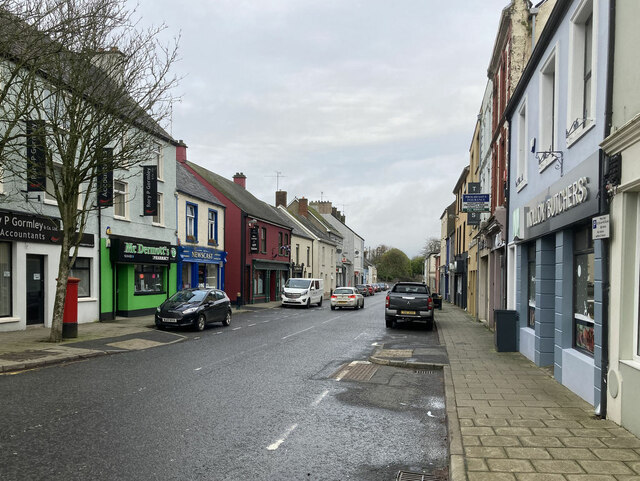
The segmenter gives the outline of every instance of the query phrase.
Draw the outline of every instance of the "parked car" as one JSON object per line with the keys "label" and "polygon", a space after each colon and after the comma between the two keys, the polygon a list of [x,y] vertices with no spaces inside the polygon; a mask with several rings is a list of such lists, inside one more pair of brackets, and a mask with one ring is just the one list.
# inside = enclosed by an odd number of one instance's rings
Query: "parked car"
{"label": "parked car", "polygon": [[331,297],[331,310],[338,308],[348,307],[356,309],[364,308],[364,296],[354,287],[340,287],[335,289]]}
{"label": "parked car", "polygon": [[367,287],[369,291],[370,295],[374,295],[375,294],[375,290],[372,284],[366,284]]}
{"label": "parked car", "polygon": [[324,291],[324,286],[323,279],[303,278],[289,278],[285,284],[281,296],[282,307],[289,305],[295,305],[302,306],[309,308],[312,303],[321,306],[323,301]]}
{"label": "parked car", "polygon": [[224,291],[208,288],[193,288],[180,290],[160,305],[157,309],[155,315],[155,323],[158,328],[189,326],[201,332],[208,323],[221,322],[223,326],[228,326],[231,322],[232,313],[230,300]]}
{"label": "parked car", "polygon": [[370,296],[369,291],[366,285],[362,284],[357,284],[355,287],[357,291],[365,297]]}
{"label": "parked car", "polygon": [[428,330],[432,330],[434,323],[434,305],[429,288],[425,284],[413,282],[397,282],[387,294],[385,302],[385,319],[386,327],[390,328],[394,326],[394,322],[405,320],[411,321],[416,320],[426,322]]}

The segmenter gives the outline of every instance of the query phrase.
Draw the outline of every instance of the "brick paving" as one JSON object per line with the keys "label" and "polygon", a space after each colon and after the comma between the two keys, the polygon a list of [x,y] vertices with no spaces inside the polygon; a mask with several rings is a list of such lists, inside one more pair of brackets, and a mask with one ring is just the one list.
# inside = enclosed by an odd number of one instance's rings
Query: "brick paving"
{"label": "brick paving", "polygon": [[481,323],[475,321],[463,310],[445,303],[442,311],[437,311],[436,320],[441,341],[446,347],[450,364],[444,368],[451,457],[450,476],[453,481],[640,481],[640,440],[613,422],[594,417],[593,407],[556,381],[546,369],[538,367],[519,353],[499,353],[495,351],[493,333]]}

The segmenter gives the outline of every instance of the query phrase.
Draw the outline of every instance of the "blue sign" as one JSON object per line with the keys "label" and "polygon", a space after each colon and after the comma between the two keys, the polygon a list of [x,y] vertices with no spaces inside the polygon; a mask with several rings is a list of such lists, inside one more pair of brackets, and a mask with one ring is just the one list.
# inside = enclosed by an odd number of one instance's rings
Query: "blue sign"
{"label": "blue sign", "polygon": [[227,254],[226,252],[210,248],[197,246],[181,246],[179,254],[180,258],[183,262],[206,263],[211,263],[220,264],[225,262]]}
{"label": "blue sign", "polygon": [[462,194],[462,211],[471,213],[472,212],[490,212],[490,194]]}
{"label": "blue sign", "polygon": [[490,194],[463,194],[463,202],[468,203],[486,203],[490,202]]}

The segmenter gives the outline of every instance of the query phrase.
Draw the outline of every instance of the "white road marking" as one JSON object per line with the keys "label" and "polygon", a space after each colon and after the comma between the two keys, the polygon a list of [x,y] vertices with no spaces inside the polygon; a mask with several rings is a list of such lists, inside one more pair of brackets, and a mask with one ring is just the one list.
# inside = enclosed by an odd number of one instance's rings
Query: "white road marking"
{"label": "white road marking", "polygon": [[363,332],[361,333],[357,336],[353,339],[356,340],[361,336],[366,334],[366,332]]}
{"label": "white road marking", "polygon": [[325,390],[318,398],[311,403],[312,408],[313,407],[317,407],[322,400],[328,395],[330,391],[329,390]]}
{"label": "white road marking", "polygon": [[240,330],[242,328],[240,327],[236,327],[238,328],[233,328],[232,331]]}
{"label": "white road marking", "polygon": [[248,327],[251,327],[256,326],[256,323],[252,323],[254,324],[249,324]]}
{"label": "white road marking", "polygon": [[432,415],[431,411],[428,411],[427,414],[429,417],[435,418],[437,416]]}
{"label": "white road marking", "polygon": [[201,367],[194,369],[194,371],[198,371],[202,369],[202,367]]}
{"label": "white road marking", "polygon": [[341,381],[343,377],[347,374],[348,374],[349,370],[347,369],[346,369],[341,372],[339,376],[336,377],[336,381]]}
{"label": "white road marking", "polygon": [[312,326],[308,328],[286,336],[281,338],[283,339],[282,340],[286,339],[293,336],[297,335],[312,329],[316,327],[314,326]]}
{"label": "white road marking", "polygon": [[269,323],[270,321],[271,320],[267,320],[263,321],[263,323]]}
{"label": "white road marking", "polygon": [[331,322],[340,318],[343,317],[342,315],[340,316],[338,316],[322,322],[322,324],[325,324]]}
{"label": "white road marking", "polygon": [[274,443],[268,446],[266,449],[272,451],[277,450],[280,446],[295,429],[297,428],[298,424],[295,424],[289,428],[282,437]]}

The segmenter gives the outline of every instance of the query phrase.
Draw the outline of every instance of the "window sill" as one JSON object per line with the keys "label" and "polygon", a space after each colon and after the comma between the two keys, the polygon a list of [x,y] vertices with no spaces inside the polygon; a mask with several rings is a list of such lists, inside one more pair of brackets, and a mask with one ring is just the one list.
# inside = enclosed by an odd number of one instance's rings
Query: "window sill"
{"label": "window sill", "polygon": [[527,180],[525,180],[519,184],[516,188],[516,191],[519,192],[525,188],[528,184]]}
{"label": "window sill", "polygon": [[79,297],[78,299],[78,303],[82,303],[97,302],[98,299],[93,297]]}
{"label": "window sill", "polygon": [[116,220],[120,220],[123,221],[130,222],[130,219],[126,217],[115,215],[112,217]]}
{"label": "window sill", "polygon": [[574,144],[593,128],[594,128],[596,124],[595,122],[591,122],[590,124],[573,132],[570,136],[566,138],[567,148],[571,148],[573,144]]}
{"label": "window sill", "polygon": [[152,225],[156,227],[165,227],[164,223],[158,223],[152,222]]}
{"label": "window sill", "polygon": [[55,200],[44,198],[43,201],[44,204],[48,205],[57,206],[58,204],[56,200]]}
{"label": "window sill", "polygon": [[640,371],[640,361],[632,360],[620,360],[619,363],[622,364],[623,364],[636,370]]}
{"label": "window sill", "polygon": [[19,318],[11,317],[7,317],[5,318],[0,318],[0,324],[20,322],[21,319]]}

